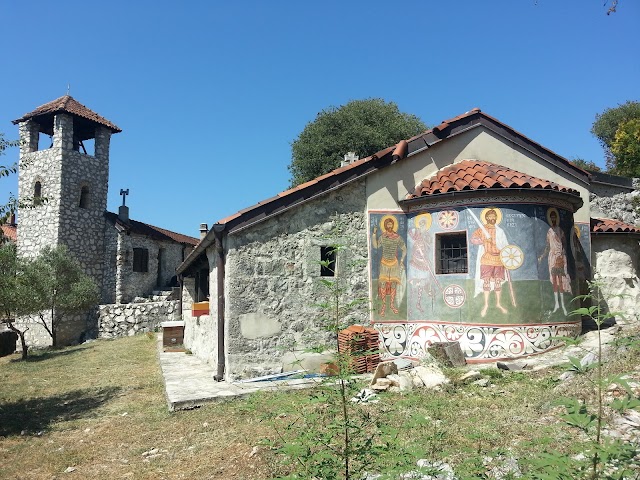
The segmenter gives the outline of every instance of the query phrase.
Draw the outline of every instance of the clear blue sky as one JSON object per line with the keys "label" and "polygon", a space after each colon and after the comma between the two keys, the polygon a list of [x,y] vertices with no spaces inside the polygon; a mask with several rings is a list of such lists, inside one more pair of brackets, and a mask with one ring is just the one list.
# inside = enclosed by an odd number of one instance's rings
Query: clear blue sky
{"label": "clear blue sky", "polygon": [[[130,188],[129,204],[134,219],[195,236],[200,222],[214,222],[289,187],[290,143],[322,108],[372,96],[396,102],[401,110],[418,115],[429,126],[477,107],[567,158],[580,157],[603,165],[603,151],[589,132],[596,113],[629,100],[640,100],[640,1],[621,0],[617,13],[607,16],[604,0],[364,1],[327,0],[319,1],[125,1],[0,0],[0,34],[2,53],[0,81],[0,130],[9,138],[17,138],[17,128],[10,121],[66,93],[68,82],[74,98],[124,129],[112,138],[108,210],[117,211],[120,188]],[[17,188],[15,180],[0,180],[0,203]],[[0,163],[18,159],[14,148]]]}

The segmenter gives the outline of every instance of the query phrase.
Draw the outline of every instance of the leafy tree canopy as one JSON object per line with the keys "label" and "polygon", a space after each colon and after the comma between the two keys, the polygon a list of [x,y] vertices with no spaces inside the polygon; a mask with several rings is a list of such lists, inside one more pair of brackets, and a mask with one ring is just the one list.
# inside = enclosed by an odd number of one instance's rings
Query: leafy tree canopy
{"label": "leafy tree canopy", "polygon": [[338,167],[345,154],[353,151],[362,159],[403,139],[407,139],[424,131],[428,128],[417,116],[401,112],[395,103],[376,98],[351,101],[340,107],[330,107],[320,112],[314,120],[306,125],[304,129],[292,143],[292,161],[288,168],[292,176],[290,185],[295,186],[327,173]]}
{"label": "leafy tree canopy", "polygon": [[617,174],[629,177],[640,177],[640,117],[621,123],[617,130],[613,141],[610,148],[615,160],[615,170]]}
{"label": "leafy tree canopy", "polygon": [[595,172],[600,172],[602,171],[601,167],[596,164],[592,161],[585,160],[581,158],[573,158],[570,162],[574,165],[584,170]]}
{"label": "leafy tree canopy", "polygon": [[[69,253],[65,246],[59,246],[55,248],[45,247],[35,260],[27,264],[24,273],[25,280],[29,286],[31,293],[31,304],[38,313],[40,322],[52,338],[53,345],[57,347],[57,332],[61,323],[74,313],[80,313],[87,310],[98,303],[99,298],[98,289],[95,283],[91,278],[84,274],[79,264]],[[51,323],[47,322],[46,313],[50,313]]]}
{"label": "leafy tree canopy", "polygon": [[[640,157],[633,155],[634,147],[633,123],[630,125],[625,125],[631,121],[640,119],[640,102],[634,101],[629,101],[616,107],[607,109],[602,113],[597,115],[592,127],[591,131],[599,140],[605,150],[605,154],[608,168],[611,173],[622,175],[630,175],[635,171],[637,176],[637,171],[640,167]],[[619,160],[616,153],[613,151],[618,131],[624,125],[625,132],[620,134],[616,148],[618,152],[626,152],[623,162],[626,164],[619,169]],[[630,168],[630,163],[635,163],[639,165],[639,168]]]}

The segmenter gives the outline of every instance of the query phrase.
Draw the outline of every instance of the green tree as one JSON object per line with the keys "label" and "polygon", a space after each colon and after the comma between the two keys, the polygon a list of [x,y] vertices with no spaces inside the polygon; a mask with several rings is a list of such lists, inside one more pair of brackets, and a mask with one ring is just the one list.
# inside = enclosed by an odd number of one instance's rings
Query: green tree
{"label": "green tree", "polygon": [[424,131],[427,127],[417,116],[401,112],[394,102],[386,102],[382,99],[373,99],[354,100],[340,107],[330,107],[320,112],[312,122],[308,123],[300,134],[292,143],[292,161],[288,168],[292,176],[290,185],[295,186],[317,177],[339,167],[342,159],[347,152],[355,152],[361,159],[382,149],[393,145],[403,139],[407,139]]}
{"label": "green tree", "polygon": [[611,152],[615,158],[616,162],[616,173],[629,177],[640,177],[640,117],[620,124],[613,141],[611,145]]}
{"label": "green tree", "polygon": [[[616,107],[610,108],[597,115],[595,120],[592,126],[591,133],[598,138],[605,151],[607,166],[610,172],[616,174],[625,175],[624,171],[628,169],[628,165],[622,171],[618,169],[618,159],[612,150],[613,145],[616,139],[616,134],[621,127],[632,120],[640,119],[640,102],[634,101],[629,101]],[[628,142],[633,140],[632,134],[625,138],[625,147],[619,146],[620,150],[634,150]],[[634,162],[638,163],[639,160],[637,156]]]}
{"label": "green tree", "polygon": [[570,159],[570,163],[584,170],[592,172],[600,172],[603,170],[599,166],[592,161],[588,161],[581,158],[575,158],[571,160]]}
{"label": "green tree", "polygon": [[37,312],[38,319],[52,338],[53,347],[58,345],[57,333],[61,324],[71,315],[84,312],[98,303],[98,290],[94,281],[82,272],[81,268],[77,261],[71,257],[65,246],[59,246],[55,248],[46,247],[34,261],[28,263],[25,267],[25,281],[30,289],[33,307]]}
{"label": "green tree", "polygon": [[0,246],[0,323],[5,325],[19,336],[22,348],[22,359],[26,359],[28,355],[28,347],[25,338],[25,334],[29,329],[27,326],[21,329],[16,326],[15,321],[18,316],[28,314],[35,313],[35,311],[28,311],[31,307],[28,288],[24,281],[22,270],[24,262],[18,258],[15,244],[10,243]]}
{"label": "green tree", "polygon": [[[10,212],[16,210],[17,206],[17,199],[11,194],[8,203],[0,205],[0,225],[6,222],[7,217]],[[0,156],[3,156],[8,148],[19,145],[17,141],[8,141],[4,139],[4,134],[0,132]],[[17,172],[17,163],[5,165],[0,164],[0,178],[8,176]],[[0,230],[0,243],[1,245],[3,235],[2,230]]]}

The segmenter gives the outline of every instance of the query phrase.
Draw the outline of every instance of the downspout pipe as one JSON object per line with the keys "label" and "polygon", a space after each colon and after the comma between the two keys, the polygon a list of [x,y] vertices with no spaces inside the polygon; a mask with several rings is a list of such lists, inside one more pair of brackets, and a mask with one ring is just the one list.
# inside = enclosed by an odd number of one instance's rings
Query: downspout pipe
{"label": "downspout pipe", "polygon": [[225,281],[225,258],[223,244],[224,226],[217,230],[214,225],[216,263],[217,279],[217,371],[213,378],[219,382],[224,380],[225,368],[225,289],[224,283]]}

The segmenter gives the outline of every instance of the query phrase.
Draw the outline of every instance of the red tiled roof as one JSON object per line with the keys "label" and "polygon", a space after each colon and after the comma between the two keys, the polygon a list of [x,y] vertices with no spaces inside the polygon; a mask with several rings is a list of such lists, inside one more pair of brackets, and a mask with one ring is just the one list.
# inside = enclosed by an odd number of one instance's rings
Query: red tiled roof
{"label": "red tiled roof", "polygon": [[465,160],[442,168],[432,176],[422,181],[416,188],[413,193],[408,195],[407,199],[428,195],[453,192],[468,191],[492,188],[502,188],[506,189],[513,188],[523,188],[553,190],[576,195],[580,195],[577,190],[570,188],[545,180],[499,165],[484,161],[472,160]]}
{"label": "red tiled roof", "polygon": [[[371,156],[359,160],[283,192],[250,207],[241,210],[215,223],[228,232],[243,225],[262,220],[302,201],[327,191],[346,181],[350,181],[357,177],[362,177],[415,153],[461,133],[470,128],[481,125],[517,144],[529,149],[555,166],[579,176],[588,182],[588,174],[557,154],[483,112],[477,107],[465,113],[444,121],[439,125],[411,138],[382,150]],[[192,251],[178,269],[179,273],[185,271],[204,250],[211,240],[209,235]],[[529,177],[537,181],[536,188],[552,189],[578,195],[576,190],[563,187],[554,183]],[[513,183],[518,183],[518,179],[514,177]]]}
{"label": "red tiled roof", "polygon": [[43,105],[15,120],[11,123],[16,124],[32,118],[44,115],[53,114],[61,112],[72,114],[94,122],[104,126],[116,133],[121,132],[121,129],[111,122],[91,110],[77,101],[69,95],[65,95]]}
{"label": "red tiled roof", "polygon": [[[384,149],[368,157],[357,160],[348,165],[341,167],[321,176],[292,188],[279,193],[272,197],[235,213],[216,222],[218,224],[225,224],[260,206],[265,205],[306,189],[312,186],[330,178],[344,173],[354,169],[366,163],[379,159],[392,152],[395,157],[396,151],[402,142],[407,143],[402,141],[398,144]],[[406,147],[403,152],[406,154]]]}
{"label": "red tiled roof", "polygon": [[147,236],[159,240],[168,240],[195,246],[199,241],[199,239],[174,232],[141,222],[132,220],[127,224],[120,221],[117,214],[110,212],[105,212],[105,215],[108,220],[115,224],[116,222],[124,226],[134,233]]}
{"label": "red tiled roof", "polygon": [[609,219],[591,218],[590,220],[591,232],[596,233],[629,233],[640,234],[640,228],[614,219]]}
{"label": "red tiled roof", "polygon": [[16,225],[4,224],[0,226],[2,231],[3,235],[11,241],[16,243],[17,237],[17,229]]}

